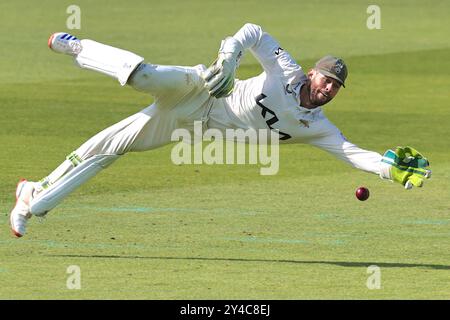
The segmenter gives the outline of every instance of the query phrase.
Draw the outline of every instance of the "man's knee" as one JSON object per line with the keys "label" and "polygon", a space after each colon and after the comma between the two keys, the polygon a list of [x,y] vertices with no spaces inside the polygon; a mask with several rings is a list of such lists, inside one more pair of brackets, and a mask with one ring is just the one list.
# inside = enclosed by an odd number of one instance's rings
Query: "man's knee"
{"label": "man's knee", "polygon": [[150,78],[151,72],[149,72],[150,65],[145,63],[141,63],[133,72],[130,76],[127,83],[129,85],[135,89],[139,91],[143,91],[145,92],[147,87],[149,87]]}
{"label": "man's knee", "polygon": [[146,92],[156,96],[185,94],[192,90],[203,86],[203,80],[200,75],[200,69],[196,67],[192,68],[187,67],[169,66],[165,66],[142,63],[133,73],[128,80],[128,84],[138,91]]}

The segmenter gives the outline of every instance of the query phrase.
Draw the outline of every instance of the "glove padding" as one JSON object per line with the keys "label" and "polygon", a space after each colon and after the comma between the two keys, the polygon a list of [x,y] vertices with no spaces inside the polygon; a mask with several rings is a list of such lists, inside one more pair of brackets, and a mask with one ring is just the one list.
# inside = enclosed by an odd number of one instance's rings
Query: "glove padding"
{"label": "glove padding", "polygon": [[422,188],[424,180],[431,177],[431,171],[429,168],[429,162],[422,154],[412,147],[398,147],[394,150],[387,150],[383,156],[380,176],[383,178],[398,182],[405,186],[406,189],[411,189],[413,186]]}
{"label": "glove padding", "polygon": [[219,98],[225,97],[231,94],[234,88],[235,75],[243,49],[239,41],[231,37],[229,37],[222,41],[218,56],[218,57],[212,64],[203,74],[205,85],[210,95]]}

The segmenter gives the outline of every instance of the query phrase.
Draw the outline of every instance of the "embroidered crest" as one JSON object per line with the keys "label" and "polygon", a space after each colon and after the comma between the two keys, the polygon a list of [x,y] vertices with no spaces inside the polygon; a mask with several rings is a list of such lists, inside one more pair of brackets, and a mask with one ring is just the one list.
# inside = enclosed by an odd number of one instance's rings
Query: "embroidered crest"
{"label": "embroidered crest", "polygon": [[305,127],[308,128],[309,128],[309,122],[305,120],[301,119],[300,121],[299,119],[300,124]]}
{"label": "embroidered crest", "polygon": [[344,66],[342,61],[340,60],[338,60],[335,65],[334,68],[334,69],[337,74],[341,73],[342,70]]}

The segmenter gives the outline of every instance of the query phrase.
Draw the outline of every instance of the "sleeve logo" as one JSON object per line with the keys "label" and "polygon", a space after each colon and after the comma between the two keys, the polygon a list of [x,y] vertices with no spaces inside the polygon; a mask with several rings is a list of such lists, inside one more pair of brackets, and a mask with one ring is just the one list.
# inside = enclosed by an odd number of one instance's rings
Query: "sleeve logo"
{"label": "sleeve logo", "polygon": [[275,51],[275,55],[279,55],[283,50],[284,52],[284,49],[280,47],[278,47]]}

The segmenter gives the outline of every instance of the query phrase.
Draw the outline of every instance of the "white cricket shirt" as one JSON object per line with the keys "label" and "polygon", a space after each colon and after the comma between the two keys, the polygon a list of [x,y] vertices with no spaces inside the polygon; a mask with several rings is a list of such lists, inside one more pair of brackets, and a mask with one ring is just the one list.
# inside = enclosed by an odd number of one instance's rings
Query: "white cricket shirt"
{"label": "white cricket shirt", "polygon": [[276,40],[258,26],[254,24],[246,23],[233,37],[240,42],[245,50],[249,50],[256,58],[263,67],[264,72],[257,76],[246,80],[236,80],[234,91],[229,97],[217,100],[210,114],[210,123],[212,127],[252,129],[270,129],[279,131],[280,143],[307,143],[318,147],[359,169],[377,174],[380,174],[380,161],[382,157],[379,153],[365,150],[360,148],[346,140],[338,128],[327,119],[320,107],[313,109],[308,109],[301,107],[299,94],[301,86],[306,82],[307,78],[302,69],[289,54],[279,44]]}

